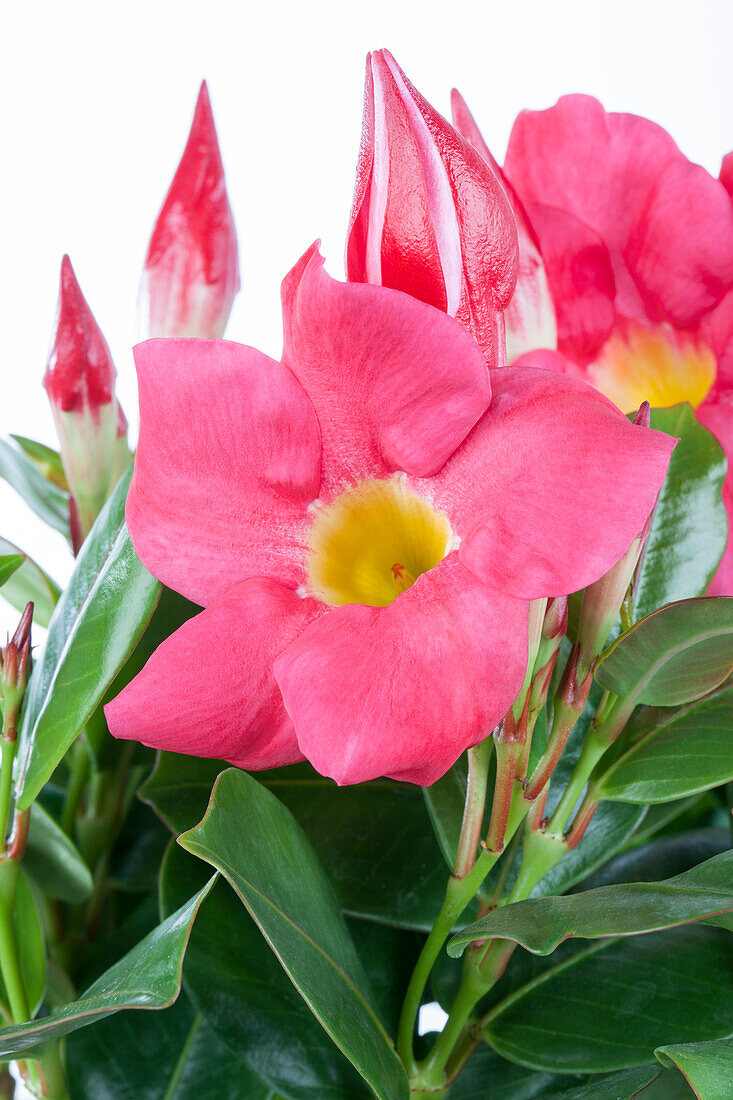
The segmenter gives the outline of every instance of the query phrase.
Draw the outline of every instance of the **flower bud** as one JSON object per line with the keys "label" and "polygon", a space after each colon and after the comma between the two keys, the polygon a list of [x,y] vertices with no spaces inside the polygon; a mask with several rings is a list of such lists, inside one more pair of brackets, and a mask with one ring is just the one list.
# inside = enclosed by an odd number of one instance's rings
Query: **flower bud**
{"label": "flower bud", "polygon": [[19,709],[31,670],[31,630],[34,606],[32,602],[28,602],[16,630],[4,647],[0,647],[0,696],[7,711],[15,715]]}
{"label": "flower bud", "polygon": [[80,536],[86,535],[130,457],[126,441],[127,423],[115,395],[116,372],[107,343],[82,293],[68,256],[62,259],[59,294],[54,335],[44,377],[44,385],[49,398],[58,434],[64,471],[74,502],[72,513],[76,514]]}
{"label": "flower bud", "polygon": [[140,291],[140,319],[141,337],[183,337],[218,338],[223,335],[235,297],[240,287],[237,237],[225,184],[224,171],[206,83],[202,82],[187,143],[152,233],[145,262]]}
{"label": "flower bud", "polygon": [[490,366],[503,365],[505,358],[502,312],[512,299],[517,275],[517,228],[510,204],[492,169],[472,147],[414,88],[388,51],[381,50],[367,56],[363,128],[354,199],[347,242],[347,270],[349,281],[378,284],[405,292],[452,315],[473,333]]}

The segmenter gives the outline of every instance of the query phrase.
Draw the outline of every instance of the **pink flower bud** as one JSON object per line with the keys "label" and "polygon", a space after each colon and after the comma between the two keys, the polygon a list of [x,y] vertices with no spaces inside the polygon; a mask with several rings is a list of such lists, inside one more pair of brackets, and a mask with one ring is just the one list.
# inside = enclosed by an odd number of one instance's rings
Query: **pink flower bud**
{"label": "pink flower bud", "polygon": [[44,382],[56,424],[66,478],[75,503],[71,508],[78,530],[75,546],[88,531],[130,457],[126,441],[127,423],[115,395],[116,372],[108,345],[85,299],[68,256],[62,259],[59,294],[54,335],[44,377]]}
{"label": "pink flower bud", "polygon": [[473,333],[491,367],[505,362],[502,312],[511,300],[517,277],[518,249],[516,224],[507,195],[489,166],[478,153],[414,88],[388,51],[382,50],[369,55],[367,61],[362,141],[347,244],[347,268],[349,281],[378,284],[405,292],[454,316]]}
{"label": "pink flower bud", "polygon": [[15,632],[4,647],[0,647],[0,697],[4,702],[6,709],[17,712],[30,674],[31,658],[31,632],[34,604],[30,601],[26,606]]}
{"label": "pink flower bud", "polygon": [[217,338],[223,335],[240,282],[236,231],[226,189],[224,173],[207,87],[204,81],[201,86],[187,143],[152,233],[145,262],[140,293],[141,335],[152,337],[188,337]]}

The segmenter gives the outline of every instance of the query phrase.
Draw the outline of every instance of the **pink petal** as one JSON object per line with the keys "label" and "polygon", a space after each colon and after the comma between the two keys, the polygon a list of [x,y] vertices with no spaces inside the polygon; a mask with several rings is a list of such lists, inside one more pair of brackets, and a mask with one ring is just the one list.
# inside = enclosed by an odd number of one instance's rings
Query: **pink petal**
{"label": "pink petal", "polygon": [[719,179],[725,188],[729,195],[733,198],[733,152],[729,152],[722,159]]}
{"label": "pink petal", "polygon": [[710,398],[697,409],[697,416],[700,421],[716,438],[725,452],[728,460],[728,468],[722,494],[729,520],[729,536],[727,548],[709,590],[710,595],[733,596],[733,528],[733,380],[729,380],[728,385],[719,387],[711,393]]}
{"label": "pink petal", "polygon": [[570,594],[598,579],[619,559],[642,528],[653,507],[666,472],[674,441],[665,434],[633,426],[611,402],[580,380],[555,372],[524,365],[495,371],[492,407],[464,444],[432,482],[434,503],[445,510],[454,530],[462,539],[460,558],[483,581],[524,599]]}
{"label": "pink petal", "polygon": [[243,768],[258,769],[289,764],[303,759],[272,671],[273,660],[321,613],[322,605],[313,600],[302,600],[292,591],[270,581],[252,579],[238,585],[190,620],[162,643],[135,679],[104,710],[114,737],[139,741],[153,748],[206,757],[225,759]]}
{"label": "pink petal", "polygon": [[256,350],[229,341],[151,340],[135,347],[140,393],[141,426],[134,475],[127,504],[127,520],[134,546],[147,567],[163,582],[204,606],[238,582],[252,576],[269,577],[295,588],[303,579],[308,504],[318,495],[320,480],[320,438],[315,412],[299,384],[287,369]]}
{"label": "pink petal", "polygon": [[558,332],[558,350],[584,366],[592,360],[612,331],[615,318],[615,280],[608,250],[598,234],[565,210],[530,203],[528,210],[538,236],[556,309]]}
{"label": "pink petal", "polygon": [[275,672],[288,712],[294,720],[299,746],[318,771],[345,785],[384,776],[428,786],[442,776],[465,749],[488,736],[512,703],[523,679],[527,654],[528,604],[489,589],[467,572],[453,553],[385,608],[351,605],[334,610],[310,627],[275,661]]}
{"label": "pink petal", "polygon": [[316,409],[323,439],[324,481],[329,490],[342,483],[402,470],[424,476],[438,470],[470,431],[489,403],[491,390],[486,364],[474,340],[457,322],[440,311],[399,292],[374,285],[336,282],[326,274],[316,243],[301,259],[283,282],[284,340],[283,360],[304,386]]}

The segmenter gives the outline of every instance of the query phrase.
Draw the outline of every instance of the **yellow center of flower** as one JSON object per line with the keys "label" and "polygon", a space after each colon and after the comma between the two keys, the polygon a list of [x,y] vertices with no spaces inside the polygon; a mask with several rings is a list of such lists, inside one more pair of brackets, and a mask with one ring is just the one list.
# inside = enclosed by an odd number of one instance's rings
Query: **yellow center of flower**
{"label": "yellow center of flower", "polygon": [[629,325],[623,333],[615,333],[605,344],[600,356],[589,368],[588,373],[595,386],[625,412],[634,412],[645,399],[654,407],[665,407],[687,401],[695,408],[705,399],[716,377],[716,360],[711,350],[688,335],[680,333],[665,325],[652,329]]}
{"label": "yellow center of flower", "polygon": [[410,587],[420,575],[437,565],[448,552],[452,534],[447,518],[406,485],[402,478],[363,481],[342,493],[327,505],[317,505],[309,542],[309,592],[329,605],[364,604],[374,606],[385,606]]}

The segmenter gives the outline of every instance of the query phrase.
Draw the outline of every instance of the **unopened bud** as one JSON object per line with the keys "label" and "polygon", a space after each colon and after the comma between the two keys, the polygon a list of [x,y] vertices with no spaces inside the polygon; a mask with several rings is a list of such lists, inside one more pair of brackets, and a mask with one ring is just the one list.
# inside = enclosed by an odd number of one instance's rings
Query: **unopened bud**
{"label": "unopened bud", "polygon": [[128,464],[130,457],[126,441],[126,421],[115,395],[116,372],[109,348],[82,292],[68,256],[63,256],[55,330],[44,379],[57,430],[66,480],[76,504],[78,523],[82,536],[87,534],[119,476],[121,463]]}
{"label": "unopened bud", "polygon": [[140,293],[140,325],[142,337],[184,337],[217,338],[223,335],[239,285],[238,246],[233,217],[227,194],[223,166],[206,83],[202,82],[186,147],[152,232],[144,267]]}
{"label": "unopened bud", "polygon": [[0,650],[0,691],[6,710],[13,714],[17,713],[29,678],[31,666],[31,630],[34,606],[30,601],[26,606],[14,634]]}

